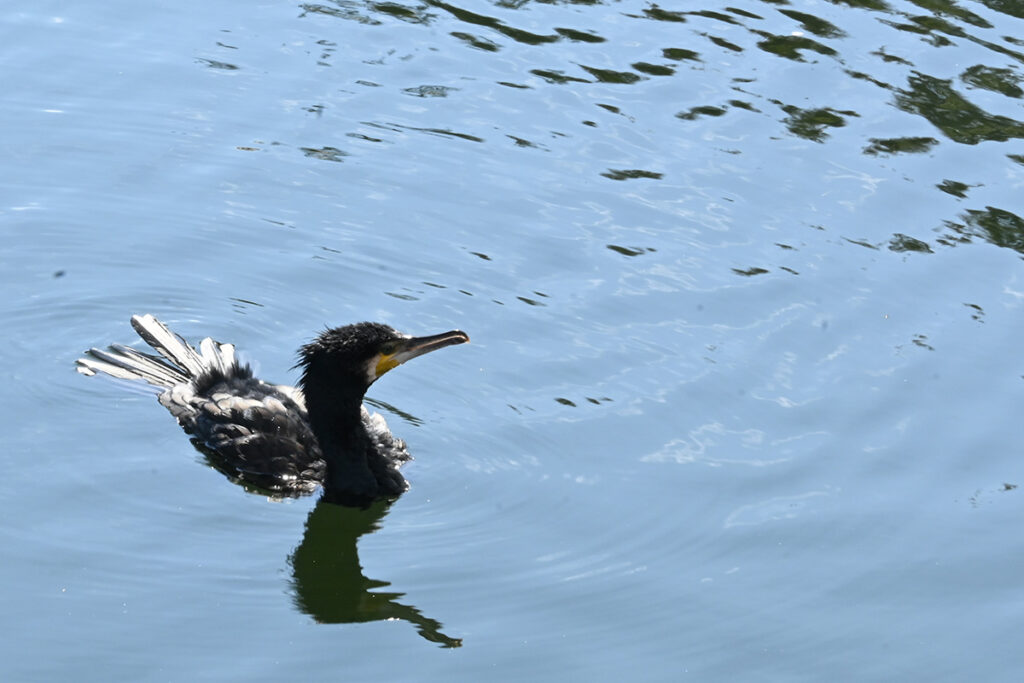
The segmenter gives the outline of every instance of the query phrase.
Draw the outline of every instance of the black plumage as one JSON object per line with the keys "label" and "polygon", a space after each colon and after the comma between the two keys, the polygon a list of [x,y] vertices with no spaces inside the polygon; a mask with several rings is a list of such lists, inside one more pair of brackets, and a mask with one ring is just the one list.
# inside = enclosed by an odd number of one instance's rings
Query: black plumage
{"label": "black plumage", "polygon": [[382,416],[369,413],[362,404],[366,390],[381,375],[405,361],[433,350],[470,341],[466,334],[457,330],[426,337],[410,337],[380,323],[360,323],[326,330],[300,349],[298,366],[303,370],[298,387],[270,384],[254,377],[251,368],[236,361],[233,345],[203,339],[197,350],[151,315],[131,317],[134,329],[159,355],[145,353],[117,344],[106,350],[92,348],[77,363],[78,371],[88,375],[102,373],[123,379],[143,380],[160,389],[159,402],[168,408],[213,466],[244,485],[284,497],[308,494],[322,485],[328,501],[362,506],[375,499],[397,497],[409,487],[398,468],[410,458],[404,442],[390,434]]}

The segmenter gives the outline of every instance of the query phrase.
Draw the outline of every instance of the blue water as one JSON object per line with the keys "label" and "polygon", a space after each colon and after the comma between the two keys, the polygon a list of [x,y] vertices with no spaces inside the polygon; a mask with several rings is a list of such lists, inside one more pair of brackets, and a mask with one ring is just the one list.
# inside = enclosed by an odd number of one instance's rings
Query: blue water
{"label": "blue water", "polygon": [[[703,7],[630,1],[416,3],[331,0],[321,3],[34,3],[4,10],[5,107],[0,108],[0,242],[3,465],[4,629],[0,675],[4,680],[601,680],[1018,680],[1024,612],[1020,424],[1024,290],[1024,8],[1003,2],[736,3]],[[413,335],[464,328],[473,342],[412,362],[374,385],[369,396],[417,458],[404,469],[413,488],[390,508],[349,511],[306,498],[280,503],[243,491],[209,468],[152,395],[74,373],[74,359],[87,347],[134,342],[130,314],[153,312],[187,338],[232,341],[267,380],[294,382],[294,351],[325,325],[379,319]]]}

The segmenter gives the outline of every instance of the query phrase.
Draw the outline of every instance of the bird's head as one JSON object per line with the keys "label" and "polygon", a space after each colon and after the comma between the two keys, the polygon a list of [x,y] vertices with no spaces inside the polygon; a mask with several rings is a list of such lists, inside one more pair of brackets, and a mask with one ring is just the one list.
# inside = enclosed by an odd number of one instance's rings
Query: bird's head
{"label": "bird's head", "polygon": [[309,389],[310,383],[320,380],[333,384],[342,383],[361,388],[362,393],[377,379],[390,370],[413,358],[444,347],[469,342],[469,337],[463,331],[456,330],[428,336],[416,337],[405,335],[386,325],[378,323],[363,322],[326,330],[314,340],[300,349],[298,365],[304,368],[302,381],[303,387]]}

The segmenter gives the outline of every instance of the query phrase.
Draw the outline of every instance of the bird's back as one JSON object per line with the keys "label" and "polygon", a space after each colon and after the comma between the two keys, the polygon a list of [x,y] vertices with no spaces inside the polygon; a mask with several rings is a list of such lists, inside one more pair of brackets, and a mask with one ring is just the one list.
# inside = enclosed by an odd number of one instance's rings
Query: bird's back
{"label": "bird's back", "polygon": [[159,399],[177,418],[182,427],[192,436],[193,443],[203,451],[218,470],[242,483],[287,495],[299,495],[313,491],[322,483],[326,467],[304,408],[281,388],[254,378],[247,372],[212,373],[186,385],[180,385],[162,393]]}

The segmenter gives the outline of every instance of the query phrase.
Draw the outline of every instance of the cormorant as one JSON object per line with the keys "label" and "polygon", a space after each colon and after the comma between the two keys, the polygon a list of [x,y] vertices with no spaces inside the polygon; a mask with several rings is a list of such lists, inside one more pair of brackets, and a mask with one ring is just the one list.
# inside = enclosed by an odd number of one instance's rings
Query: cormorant
{"label": "cormorant", "polygon": [[268,490],[279,496],[300,496],[323,486],[328,501],[361,507],[376,499],[397,497],[409,487],[398,467],[411,458],[403,441],[391,435],[382,416],[369,413],[361,403],[368,387],[384,373],[415,357],[446,346],[468,342],[470,338],[459,329],[426,337],[409,337],[384,324],[366,322],[328,329],[298,351],[302,375],[298,387],[270,384],[254,377],[251,368],[236,361],[234,346],[204,338],[197,350],[151,315],[133,316],[130,322],[138,334],[159,356],[116,344],[105,350],[91,348],[76,363],[78,371],[89,376],[101,373],[128,380],[142,380],[161,389],[158,401],[167,408],[215,467],[242,484]]}

